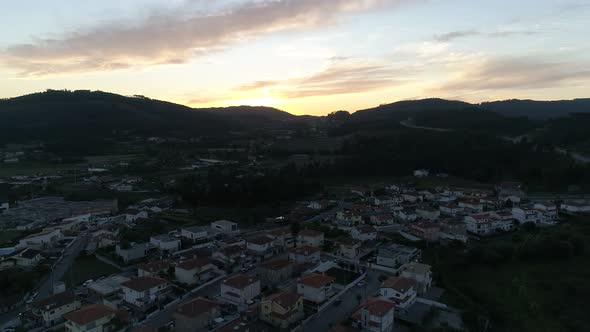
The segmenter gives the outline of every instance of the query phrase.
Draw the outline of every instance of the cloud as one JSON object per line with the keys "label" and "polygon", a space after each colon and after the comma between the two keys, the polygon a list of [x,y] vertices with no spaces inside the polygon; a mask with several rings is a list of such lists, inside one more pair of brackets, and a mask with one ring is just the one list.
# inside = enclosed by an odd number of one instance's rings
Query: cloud
{"label": "cloud", "polygon": [[590,78],[590,70],[584,68],[590,68],[589,63],[580,63],[575,61],[559,60],[552,60],[551,56],[545,58],[529,56],[527,57],[486,57],[473,62],[460,65],[463,69],[455,73],[454,78],[445,82],[439,87],[431,90],[432,92],[459,93],[476,93],[488,91],[509,90],[524,90],[550,88],[554,88],[565,85],[571,86],[581,83],[586,83]]}
{"label": "cloud", "polygon": [[488,32],[483,32],[476,30],[459,30],[457,31],[453,31],[442,34],[435,35],[434,39],[439,42],[450,42],[459,39],[479,36],[481,37],[498,38],[522,35],[523,36],[528,36],[533,35],[538,33],[538,31],[528,30],[511,30]]}
{"label": "cloud", "polygon": [[410,70],[405,68],[397,68],[387,64],[348,62],[337,61],[339,62],[333,63],[323,70],[305,77],[281,81],[261,81],[239,87],[235,90],[242,92],[255,92],[261,89],[270,90],[271,94],[278,98],[291,99],[359,93],[386,88],[397,86],[406,83]]}
{"label": "cloud", "polygon": [[37,38],[32,43],[16,45],[0,50],[0,65],[19,70],[21,76],[42,76],[63,73],[116,70],[124,68],[183,63],[197,57],[221,50],[238,41],[273,32],[314,27],[336,23],[342,14],[378,9],[393,8],[403,4],[421,1],[422,0],[269,0],[257,1],[251,0],[246,3],[232,5],[211,13],[195,12],[190,0],[185,7],[152,16],[139,23],[109,22],[86,31],[68,33],[56,38]]}

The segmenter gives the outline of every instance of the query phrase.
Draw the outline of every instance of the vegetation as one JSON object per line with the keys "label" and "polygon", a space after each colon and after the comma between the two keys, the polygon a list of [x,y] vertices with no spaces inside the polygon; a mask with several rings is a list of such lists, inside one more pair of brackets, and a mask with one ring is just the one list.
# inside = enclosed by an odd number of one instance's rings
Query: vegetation
{"label": "vegetation", "polygon": [[120,271],[118,269],[97,259],[95,256],[81,256],[75,260],[71,268],[64,277],[64,280],[71,286],[76,286],[90,279],[96,280],[96,279],[113,274]]}

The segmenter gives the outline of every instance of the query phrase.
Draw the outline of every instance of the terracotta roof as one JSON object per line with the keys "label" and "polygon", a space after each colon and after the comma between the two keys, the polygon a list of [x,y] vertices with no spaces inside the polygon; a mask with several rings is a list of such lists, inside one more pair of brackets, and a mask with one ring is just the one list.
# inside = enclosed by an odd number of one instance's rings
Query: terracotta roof
{"label": "terracotta roof", "polygon": [[294,305],[298,302],[301,297],[299,294],[293,292],[287,291],[286,292],[276,293],[272,295],[270,295],[267,299],[282,306],[284,308],[288,308]]}
{"label": "terracotta roof", "polygon": [[76,311],[65,314],[62,316],[67,320],[71,321],[79,325],[85,325],[89,323],[108,316],[111,315],[115,315],[116,311],[102,304],[93,304],[95,305],[90,305]]}
{"label": "terracotta roof", "polygon": [[35,303],[34,306],[42,310],[50,310],[61,307],[72,302],[76,301],[76,297],[72,292],[68,291],[69,292],[63,292],[43,299]]}
{"label": "terracotta roof", "polygon": [[335,278],[328,276],[320,274],[314,273],[312,273],[301,278],[297,283],[300,284],[311,287],[316,288],[321,288],[326,286],[335,281]]}
{"label": "terracotta roof", "polygon": [[191,259],[183,262],[176,266],[185,270],[192,270],[196,268],[201,268],[211,263],[210,259],[206,258],[194,258],[196,259]]}
{"label": "terracotta roof", "polygon": [[306,246],[301,246],[293,249],[289,252],[299,255],[303,255],[308,256],[316,253],[321,251],[319,248],[311,246],[305,245]]}
{"label": "terracotta roof", "polygon": [[391,288],[399,292],[405,292],[411,288],[416,286],[416,281],[412,279],[401,277],[390,277],[382,283],[382,287],[387,288]]}
{"label": "terracotta roof", "polygon": [[256,278],[247,276],[242,274],[238,274],[238,275],[232,277],[224,280],[223,283],[224,284],[234,288],[240,289],[244,289],[246,287],[258,281],[258,279]]}
{"label": "terracotta roof", "polygon": [[199,297],[184,304],[180,306],[176,309],[176,313],[177,313],[183,316],[193,318],[205,313],[213,311],[216,308],[218,308],[219,304],[213,301]]}
{"label": "terracotta roof", "polygon": [[353,318],[358,319],[360,318],[360,310],[364,309],[368,310],[371,315],[382,317],[395,308],[395,304],[391,302],[371,297],[369,297],[364,304],[360,306],[358,311],[353,314]]}
{"label": "terracotta roof", "polygon": [[153,273],[156,273],[161,271],[166,270],[171,266],[171,262],[160,260],[162,261],[155,261],[143,264],[138,265],[138,267],[136,268]]}
{"label": "terracotta roof", "polygon": [[126,282],[122,283],[121,286],[140,292],[142,292],[161,285],[167,283],[167,280],[161,278],[151,277],[138,277],[140,278],[135,278]]}
{"label": "terracotta roof", "polygon": [[323,232],[318,231],[314,230],[306,230],[308,229],[300,231],[299,236],[306,237],[319,237],[323,236]]}
{"label": "terracotta roof", "polygon": [[293,264],[288,260],[275,260],[273,261],[269,261],[260,265],[259,266],[259,267],[272,270],[279,270],[289,266]]}

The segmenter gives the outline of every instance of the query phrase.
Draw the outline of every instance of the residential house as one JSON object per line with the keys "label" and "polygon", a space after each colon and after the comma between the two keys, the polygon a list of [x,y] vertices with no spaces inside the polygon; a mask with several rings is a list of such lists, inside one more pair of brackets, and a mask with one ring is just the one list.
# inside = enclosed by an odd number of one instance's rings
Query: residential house
{"label": "residential house", "polygon": [[534,208],[542,212],[544,216],[546,222],[557,222],[559,218],[559,216],[558,209],[556,204],[551,202],[539,202],[534,204]]}
{"label": "residential house", "polygon": [[410,225],[410,232],[415,235],[423,239],[428,242],[438,242],[440,237],[440,227],[439,225],[429,221],[424,221],[420,222],[417,222]]}
{"label": "residential house", "polygon": [[18,252],[10,257],[15,261],[15,265],[19,267],[27,268],[31,268],[37,266],[42,259],[40,251],[31,248],[27,248]]}
{"label": "residential house", "polygon": [[356,226],[351,230],[351,234],[352,238],[359,240],[363,242],[370,241],[375,241],[377,238],[377,231],[374,227],[370,226]]}
{"label": "residential house", "polygon": [[467,226],[467,231],[474,234],[481,235],[488,235],[493,234],[497,231],[493,224],[494,217],[490,214],[474,214],[472,215],[465,216],[465,222]]}
{"label": "residential house", "polygon": [[170,254],[180,250],[181,244],[180,240],[167,234],[162,235],[152,236],[150,239],[150,243],[157,247],[163,254]]}
{"label": "residential house", "polygon": [[307,245],[317,247],[321,247],[324,243],[324,233],[319,231],[306,229],[299,232],[297,239],[298,239],[298,244],[301,245]]}
{"label": "residential house", "polygon": [[161,299],[164,295],[170,291],[169,285],[166,279],[154,277],[137,277],[122,284],[123,296],[124,301],[139,308],[147,308]]}
{"label": "residential house", "polygon": [[560,207],[560,209],[564,212],[568,214],[586,214],[590,213],[590,203],[582,201],[567,201],[563,203],[562,203]]}
{"label": "residential house", "polygon": [[254,238],[247,240],[247,244],[246,248],[255,255],[262,258],[267,258],[273,256],[273,241],[270,237],[262,235],[264,236],[258,236]]}
{"label": "residential house", "polygon": [[50,327],[63,322],[63,315],[81,308],[81,303],[72,292],[61,292],[63,293],[56,294],[41,300],[33,304],[33,312],[41,317],[43,321],[43,325],[46,327]]}
{"label": "residential house", "polygon": [[29,235],[19,241],[17,248],[24,248],[26,247],[36,249],[43,249],[48,247],[52,247],[55,243],[63,238],[63,235],[60,229],[56,229],[54,230],[46,231]]}
{"label": "residential house", "polygon": [[302,246],[295,248],[291,249],[289,253],[289,259],[294,262],[298,264],[309,263],[318,263],[320,260],[320,255],[321,251],[319,248],[305,245],[306,246]]}
{"label": "residential house", "polygon": [[418,169],[420,170],[415,170],[413,174],[414,174],[415,177],[420,178],[428,177],[430,173],[430,171],[426,169]]}
{"label": "residential house", "polygon": [[402,267],[402,271],[401,276],[416,281],[416,286],[418,294],[423,294],[427,292],[431,288],[432,282],[432,277],[431,266],[429,265],[416,262],[410,262]]}
{"label": "residential house", "polygon": [[523,190],[521,184],[517,182],[511,182],[507,181],[501,183],[495,188],[498,193],[498,197],[501,201],[505,202],[510,201],[513,203],[520,203],[521,199],[523,199],[526,195]]}
{"label": "residential house", "polygon": [[153,244],[149,243],[139,243],[141,244],[132,243],[129,248],[124,248],[119,245],[116,246],[116,254],[126,263],[141,259],[147,256],[147,254],[156,248]]}
{"label": "residential house", "polygon": [[419,249],[405,246],[398,244],[390,244],[390,245],[381,247],[378,249],[377,254],[376,264],[393,269],[397,269],[405,264],[413,261],[417,261],[421,256],[421,252]]}
{"label": "residential house", "polygon": [[206,239],[208,236],[208,232],[207,228],[203,227],[195,226],[191,226],[193,227],[182,228],[181,231],[181,236],[186,239],[192,241],[198,241]]}
{"label": "residential house", "polygon": [[479,213],[483,212],[484,208],[483,204],[481,203],[479,199],[473,198],[469,198],[465,197],[458,200],[458,206],[462,208],[466,211],[472,213]]}
{"label": "residential house", "polygon": [[209,258],[195,258],[179,263],[175,268],[175,276],[178,281],[185,284],[192,285],[206,282],[214,277],[215,265],[214,266]]}
{"label": "residential house", "polygon": [[281,292],[269,296],[261,300],[260,319],[280,329],[286,329],[304,318],[303,301],[303,297],[293,292]]}
{"label": "residential house", "polygon": [[148,211],[144,210],[129,209],[123,214],[125,217],[125,221],[128,222],[135,222],[142,219],[147,219],[149,216]]}
{"label": "residential house", "polygon": [[440,204],[439,208],[441,215],[450,216],[456,216],[461,213],[462,213],[464,209],[454,202],[449,202],[451,203]]}
{"label": "residential house", "polygon": [[417,207],[415,211],[419,218],[427,219],[428,220],[433,221],[439,218],[440,216],[440,210],[434,208],[422,206],[423,207]]}
{"label": "residential house", "polygon": [[116,314],[115,310],[103,304],[93,304],[71,312],[64,314],[65,324],[65,328],[67,332],[108,332],[116,330],[115,322]]}
{"label": "residential house", "polygon": [[423,201],[423,196],[418,193],[414,191],[406,191],[401,194],[404,201],[404,202],[413,203],[418,203]]}
{"label": "residential house", "polygon": [[221,284],[220,296],[223,299],[239,305],[244,305],[260,295],[261,288],[259,279],[250,276],[239,274],[224,280]]}
{"label": "residential house", "polygon": [[236,246],[229,246],[223,247],[217,250],[212,253],[212,259],[222,263],[225,267],[226,270],[236,270],[242,268],[242,264],[245,257],[244,253],[247,247],[238,245]]}
{"label": "residential house", "polygon": [[281,251],[286,250],[284,249],[293,247],[295,243],[292,232],[289,228],[280,228],[269,231],[266,235],[273,240],[273,246],[276,250]]}
{"label": "residential house", "polygon": [[7,202],[0,202],[0,214],[9,209],[9,203]]}
{"label": "residential house", "polygon": [[362,241],[350,238],[342,238],[337,240],[338,246],[339,244],[338,250],[338,254],[343,257],[353,260],[357,259],[360,253]]}
{"label": "residential house", "polygon": [[194,299],[179,306],[174,312],[174,331],[179,332],[190,332],[202,330],[207,330],[214,324],[214,320],[221,315],[220,305],[216,302],[211,300],[199,297]]}
{"label": "residential house", "polygon": [[395,304],[392,302],[370,297],[363,303],[359,306],[358,310],[353,313],[352,318],[355,326],[363,331],[378,332],[389,332],[393,331],[394,325],[394,312]]}
{"label": "residential house", "polygon": [[290,280],[293,274],[293,264],[288,260],[275,260],[261,263],[257,269],[257,275],[264,284],[271,285],[278,285]]}
{"label": "residential house", "polygon": [[356,225],[360,223],[362,223],[362,214],[356,209],[344,209],[337,212],[336,217],[338,223],[351,226]]}
{"label": "residential house", "polygon": [[403,277],[398,277],[392,276],[385,280],[382,284],[379,290],[379,298],[396,303],[395,304],[395,314],[398,315],[405,316],[416,301],[417,297],[417,284],[415,280]]}
{"label": "residential house", "polygon": [[441,240],[458,241],[466,243],[468,239],[467,234],[467,228],[466,223],[461,220],[455,219],[446,219],[440,222],[441,229],[440,236]]}
{"label": "residential house", "polygon": [[395,213],[396,217],[403,221],[408,222],[415,221],[418,217],[414,209],[407,207],[400,210],[395,211]]}
{"label": "residential house", "polygon": [[316,306],[322,303],[328,299],[332,294],[332,285],[336,278],[316,273],[312,273],[302,277],[302,278],[297,281],[297,293],[303,296],[304,300],[307,302],[313,302]]}
{"label": "residential house", "polygon": [[390,213],[382,213],[370,216],[370,222],[375,225],[389,225],[394,223],[394,216]]}
{"label": "residential house", "polygon": [[163,273],[167,273],[169,269],[174,266],[168,261],[164,260],[158,260],[156,261],[152,261],[147,263],[141,264],[137,266],[138,277],[156,277]]}
{"label": "residential house", "polygon": [[212,222],[211,225],[211,229],[217,232],[227,234],[234,234],[239,233],[239,229],[237,223],[225,220],[217,220],[219,221]]}

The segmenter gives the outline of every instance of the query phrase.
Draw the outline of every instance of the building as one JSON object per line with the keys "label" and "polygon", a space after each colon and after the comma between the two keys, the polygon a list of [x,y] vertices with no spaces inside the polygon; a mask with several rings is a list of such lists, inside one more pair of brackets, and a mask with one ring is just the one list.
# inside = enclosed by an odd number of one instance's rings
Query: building
{"label": "building", "polygon": [[416,262],[410,262],[402,267],[402,271],[401,276],[407,278],[411,279],[416,281],[416,286],[418,294],[422,294],[427,292],[431,288],[432,284],[432,277],[431,266],[429,265]]}
{"label": "building", "polygon": [[40,251],[31,248],[27,248],[18,252],[9,258],[14,260],[16,266],[24,268],[31,268],[37,266],[42,259]]}
{"label": "building", "polygon": [[138,277],[121,284],[123,292],[123,297],[124,301],[139,308],[145,308],[150,306],[160,300],[164,295],[170,291],[168,282],[164,279],[155,277]]}
{"label": "building", "polygon": [[464,208],[460,207],[457,203],[450,202],[445,204],[440,204],[439,209],[442,215],[451,216],[457,216],[457,215],[462,213],[464,209]]}
{"label": "building", "polygon": [[590,203],[585,202],[581,201],[565,201],[567,202],[562,203],[560,207],[560,209],[564,212],[568,214],[586,214],[590,213]]}
{"label": "building", "polygon": [[411,233],[428,242],[438,242],[440,237],[440,227],[439,225],[429,221],[418,222],[414,223],[409,226]]}
{"label": "building", "polygon": [[240,305],[248,304],[247,303],[260,295],[261,288],[260,281],[256,278],[241,274],[222,280],[220,294],[221,298],[228,301]]}
{"label": "building", "polygon": [[273,246],[281,251],[285,249],[293,247],[295,243],[292,232],[289,228],[279,228],[268,232],[267,235],[269,237],[273,240]]}
{"label": "building", "polygon": [[50,327],[63,322],[63,315],[76,310],[80,309],[81,305],[80,301],[77,300],[75,295],[71,292],[63,292],[58,294],[48,297],[37,302],[33,305],[33,312],[41,316],[45,327]]}
{"label": "building", "polygon": [[153,244],[149,243],[144,243],[138,244],[132,243],[129,248],[123,248],[119,245],[116,246],[116,254],[126,263],[141,259],[147,256],[148,253],[156,248]]}
{"label": "building", "polygon": [[239,224],[230,221],[224,220],[217,220],[219,221],[212,222],[211,225],[211,229],[217,232],[227,234],[234,234],[239,232],[238,225]]}
{"label": "building", "polygon": [[498,232],[507,232],[513,229],[513,223],[512,214],[500,212],[495,212],[491,213],[485,213],[470,215],[465,217],[465,222],[467,226],[467,231],[471,233],[483,236],[494,234]]}
{"label": "building", "polygon": [[289,260],[290,260],[298,264],[309,263],[319,263],[321,254],[320,256],[321,251],[319,248],[306,245],[291,249],[289,253]]}
{"label": "building", "polygon": [[109,277],[92,282],[87,287],[89,291],[92,295],[96,295],[100,298],[104,298],[121,292],[122,284],[130,280],[130,279],[124,276],[120,275],[115,275],[110,277]]}
{"label": "building", "polygon": [[420,170],[415,170],[413,174],[414,174],[415,177],[420,178],[428,177],[430,173],[430,171],[426,169],[418,169]]}
{"label": "building", "polygon": [[350,238],[342,238],[337,240],[338,246],[339,244],[338,250],[338,254],[343,257],[353,260],[358,258],[360,252],[362,241]]}
{"label": "building", "polygon": [[106,332],[119,330],[116,327],[116,311],[105,305],[101,304],[93,304],[72,312],[67,313],[63,316],[66,321],[65,328],[67,332]]}
{"label": "building", "polygon": [[440,216],[441,211],[438,209],[433,208],[429,207],[419,207],[417,208],[416,209],[416,213],[420,219],[421,218],[426,219],[432,221],[437,220]]}
{"label": "building", "polygon": [[363,242],[370,241],[375,241],[377,238],[377,231],[374,227],[370,226],[356,226],[351,230],[351,234],[352,238],[359,240]]}
{"label": "building", "polygon": [[254,238],[247,240],[247,246],[246,244],[247,249],[256,255],[266,258],[271,257],[273,253],[273,239],[267,236],[259,236]]}
{"label": "building", "polygon": [[303,297],[293,292],[281,292],[269,296],[261,300],[260,319],[278,328],[285,329],[293,325],[304,318]]}
{"label": "building", "polygon": [[219,262],[223,264],[226,270],[237,270],[242,268],[242,264],[245,257],[244,253],[246,249],[245,246],[238,245],[234,246],[229,246],[223,247],[216,251],[212,252],[212,259]]}
{"label": "building", "polygon": [[9,209],[9,203],[7,202],[0,202],[0,214]]}
{"label": "building", "polygon": [[297,239],[298,244],[301,245],[307,245],[317,247],[321,247],[324,243],[324,233],[319,231],[313,230],[307,230],[307,229],[299,232]]}
{"label": "building", "polygon": [[378,332],[389,332],[393,331],[394,325],[394,312],[395,304],[392,302],[370,297],[362,304],[361,304],[352,316],[353,321],[355,326],[363,331]]}
{"label": "building", "polygon": [[214,277],[215,265],[214,266],[209,258],[195,258],[182,262],[175,267],[175,276],[178,281],[185,284],[191,285],[206,282]]}
{"label": "building", "polygon": [[483,212],[484,208],[483,204],[481,203],[479,199],[474,198],[470,198],[464,197],[466,198],[461,198],[458,202],[458,207],[463,208],[466,212],[473,213],[479,213]]}
{"label": "building", "polygon": [[152,236],[149,242],[159,249],[162,253],[166,253],[168,254],[173,253],[180,250],[181,244],[180,240],[167,234],[162,235]]}
{"label": "building", "polygon": [[208,232],[206,228],[197,226],[191,226],[193,227],[189,227],[181,229],[181,236],[186,239],[192,241],[198,241],[206,239],[208,236]]}
{"label": "building", "polygon": [[416,302],[417,296],[417,288],[415,280],[403,277],[390,277],[383,282],[379,290],[379,298],[395,303],[395,314],[403,316],[407,314],[410,307]]}
{"label": "building", "polygon": [[370,222],[375,225],[386,225],[393,224],[394,222],[394,217],[392,214],[388,213],[383,213],[379,214],[370,216]]}
{"label": "building", "polygon": [[281,284],[290,280],[293,274],[293,264],[288,260],[273,260],[260,264],[257,269],[257,275],[264,284],[269,285],[277,285]]}
{"label": "building", "polygon": [[406,207],[400,210],[395,211],[395,213],[396,217],[403,221],[408,222],[415,221],[418,217],[414,209]]}
{"label": "building", "polygon": [[397,269],[403,265],[409,263],[413,261],[417,261],[421,256],[421,252],[419,249],[397,244],[390,244],[392,245],[385,246],[378,249],[376,263],[378,265],[394,269]]}
{"label": "building", "polygon": [[214,320],[221,315],[219,303],[200,297],[179,306],[174,312],[175,332],[191,332],[201,330],[206,330],[214,324]]}
{"label": "building", "polygon": [[542,212],[545,218],[546,222],[557,222],[559,218],[559,214],[558,209],[556,204],[549,202],[539,202],[541,203],[536,203],[534,204],[534,208]]}
{"label": "building", "polygon": [[462,220],[454,219],[446,219],[440,222],[441,229],[440,236],[441,240],[455,241],[459,241],[465,243],[468,241],[467,232],[467,228],[466,224]]}
{"label": "building", "polygon": [[297,293],[303,297],[305,301],[313,302],[314,304],[318,305],[322,303],[328,299],[332,294],[332,286],[336,278],[316,273],[312,273],[302,277],[302,278],[297,281]]}
{"label": "building", "polygon": [[26,247],[36,249],[42,249],[46,248],[51,247],[56,244],[56,242],[62,239],[63,235],[60,229],[56,229],[54,230],[46,231],[29,235],[19,241],[17,248],[24,248]]}
{"label": "building", "polygon": [[170,262],[163,260],[159,260],[157,261],[153,261],[146,263],[138,265],[137,268],[138,274],[137,272],[138,277],[156,277],[163,273],[167,273],[172,266]]}

